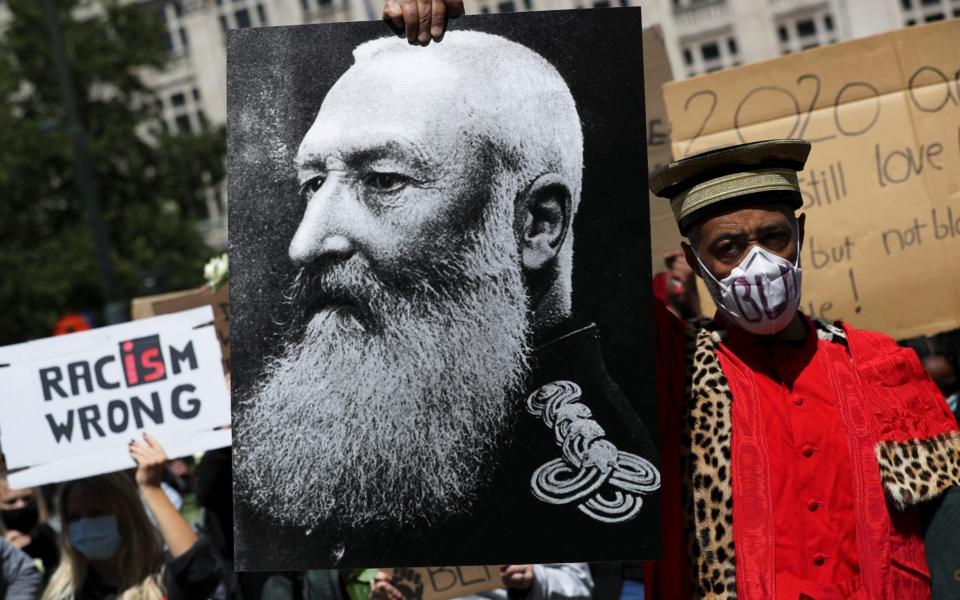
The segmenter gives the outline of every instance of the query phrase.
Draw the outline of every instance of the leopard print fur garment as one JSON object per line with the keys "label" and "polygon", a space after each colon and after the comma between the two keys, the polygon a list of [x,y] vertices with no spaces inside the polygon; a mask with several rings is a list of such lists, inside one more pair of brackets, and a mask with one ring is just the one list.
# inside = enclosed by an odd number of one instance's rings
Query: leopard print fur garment
{"label": "leopard print fur garment", "polygon": [[730,472],[731,409],[732,395],[716,354],[716,345],[721,339],[722,333],[711,329],[708,320],[689,323],[687,334],[687,400],[684,405],[681,460],[682,476],[684,484],[685,524],[692,564],[693,597],[708,600],[732,600],[736,598],[736,591]]}
{"label": "leopard print fur garment", "polygon": [[913,440],[906,442],[882,442],[877,445],[875,451],[878,461],[885,490],[891,501],[899,509],[935,498],[951,487],[960,485],[960,433],[952,432],[924,440]]}

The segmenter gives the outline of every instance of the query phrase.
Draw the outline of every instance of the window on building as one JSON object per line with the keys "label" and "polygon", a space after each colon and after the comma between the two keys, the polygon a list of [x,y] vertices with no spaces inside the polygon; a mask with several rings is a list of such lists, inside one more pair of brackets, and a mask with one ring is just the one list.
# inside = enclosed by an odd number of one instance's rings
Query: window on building
{"label": "window on building", "polygon": [[955,17],[960,16],[960,0],[903,0],[901,3],[903,21],[906,26],[911,26],[919,23],[941,21],[951,16]]}
{"label": "window on building", "polygon": [[498,12],[503,13],[516,11],[515,2],[512,0],[508,0],[503,2],[499,2],[497,6]]}
{"label": "window on building", "polygon": [[796,25],[798,35],[801,37],[805,37],[816,36],[816,27],[815,22],[811,19],[799,21]]}
{"label": "window on building", "polygon": [[181,93],[176,93],[171,96],[171,104],[174,108],[179,107],[185,106],[186,102],[185,94]]}
{"label": "window on building", "polygon": [[192,91],[192,95],[194,99],[194,101],[199,103],[200,99],[200,92],[198,88],[193,88]]}
{"label": "window on building", "polygon": [[594,8],[609,8],[610,4],[609,0],[595,0],[593,4]]}
{"label": "window on building", "polygon": [[189,41],[187,33],[185,27],[179,27],[179,34],[182,46],[186,50],[189,46]]}
{"label": "window on building", "polygon": [[260,22],[259,25],[266,26],[268,22],[265,9],[263,5],[258,3],[256,8]]}
{"label": "window on building", "polygon": [[220,15],[219,17],[219,21],[221,29],[223,33],[226,33],[229,27],[228,26],[227,20],[225,16],[224,15]]}
{"label": "window on building", "polygon": [[178,133],[192,133],[192,128],[189,116],[190,115],[183,114],[175,116],[175,122]]}
{"label": "window on building", "polygon": [[701,53],[704,61],[707,61],[719,59],[720,55],[719,45],[715,42],[709,42],[711,43],[701,44]]}
{"label": "window on building", "polygon": [[248,9],[244,8],[245,9],[240,9],[235,12],[235,19],[236,27],[241,28],[247,28],[251,27],[251,22],[250,15]]}
{"label": "window on building", "polygon": [[801,51],[836,42],[837,38],[836,32],[837,24],[833,14],[826,8],[780,20],[777,30],[781,53],[786,54]]}
{"label": "window on building", "polygon": [[532,0],[523,0],[523,2],[525,10],[529,10],[528,11],[533,9]]}
{"label": "window on building", "polygon": [[681,45],[681,53],[687,75],[691,77],[700,74],[714,72],[740,64],[739,45],[736,38],[728,33],[713,39],[699,39],[685,45]]}

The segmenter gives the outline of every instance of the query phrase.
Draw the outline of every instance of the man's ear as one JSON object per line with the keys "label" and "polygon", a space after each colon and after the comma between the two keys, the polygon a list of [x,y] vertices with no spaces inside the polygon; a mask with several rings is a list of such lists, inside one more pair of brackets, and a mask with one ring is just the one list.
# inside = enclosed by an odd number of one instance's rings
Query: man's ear
{"label": "man's ear", "polygon": [[523,193],[520,204],[523,208],[523,227],[520,247],[523,269],[530,271],[537,271],[541,269],[555,258],[563,245],[570,224],[572,209],[572,201],[569,189],[564,181],[558,175],[551,173],[539,176]]}

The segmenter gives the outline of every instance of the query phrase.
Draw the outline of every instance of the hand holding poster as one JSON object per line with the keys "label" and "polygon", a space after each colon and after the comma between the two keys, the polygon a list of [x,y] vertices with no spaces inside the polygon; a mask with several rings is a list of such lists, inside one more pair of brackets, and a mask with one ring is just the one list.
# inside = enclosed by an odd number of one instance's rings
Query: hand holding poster
{"label": "hand holding poster", "polygon": [[960,327],[960,55],[960,20],[955,19],[831,46],[664,86],[664,94],[673,128],[673,154],[676,159],[721,146],[773,138],[806,138],[814,144],[806,170],[799,175],[807,222],[801,265],[804,269],[804,312],[830,320],[844,319],[859,327],[881,330],[897,338],[934,333]]}
{"label": "hand holding poster", "polygon": [[214,432],[214,428],[230,424],[229,398],[221,371],[219,343],[211,323],[213,316],[210,306],[176,314],[0,348],[0,389],[4,389],[0,417],[0,432],[8,469],[30,468],[10,475],[12,487],[23,487],[103,473],[134,466],[127,453],[127,444],[146,430],[159,440],[171,457],[230,444],[230,431]]}

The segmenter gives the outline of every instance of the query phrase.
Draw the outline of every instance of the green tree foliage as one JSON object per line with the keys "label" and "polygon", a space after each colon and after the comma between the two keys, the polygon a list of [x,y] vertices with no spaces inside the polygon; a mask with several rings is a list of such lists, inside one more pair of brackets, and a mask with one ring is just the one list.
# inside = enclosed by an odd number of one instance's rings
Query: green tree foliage
{"label": "green tree foliage", "polygon": [[[80,0],[57,0],[61,27],[98,189],[119,295],[126,300],[146,293],[165,290],[150,289],[148,281],[159,278],[167,289],[184,289],[202,284],[202,265],[212,253],[197,232],[196,220],[205,214],[204,190],[224,180],[225,133],[221,127],[191,134],[169,134],[162,130],[155,98],[140,78],[145,69],[162,69],[168,56],[164,47],[165,26],[157,12],[158,2],[145,4],[107,0],[97,3],[103,10],[76,10],[91,4]],[[64,119],[64,110],[42,0],[7,0],[14,18],[0,39],[0,306],[0,345],[51,335],[56,319],[68,312],[82,310],[99,311],[103,303],[88,223],[74,169],[73,150]]]}

